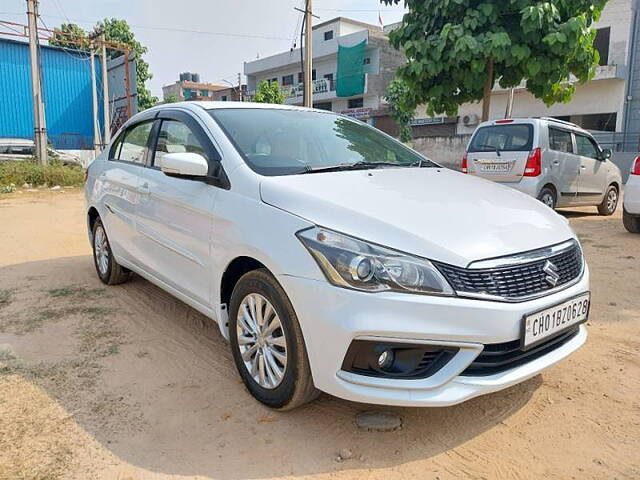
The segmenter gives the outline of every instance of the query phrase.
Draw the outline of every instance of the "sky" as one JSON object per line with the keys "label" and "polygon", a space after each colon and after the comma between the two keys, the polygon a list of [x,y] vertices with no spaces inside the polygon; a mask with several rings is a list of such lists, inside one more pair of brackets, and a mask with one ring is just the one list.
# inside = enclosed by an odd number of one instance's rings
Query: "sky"
{"label": "sky", "polygon": [[[243,71],[243,62],[289,50],[293,46],[294,37],[299,41],[301,14],[293,8],[303,8],[304,0],[123,0],[40,0],[40,12],[42,24],[51,29],[69,20],[90,31],[99,19],[115,17],[127,20],[139,41],[150,49],[145,56],[153,76],[148,85],[154,95],[161,97],[162,86],[177,81],[180,72],[187,71],[200,74],[201,81],[216,83],[237,82],[237,74]],[[381,4],[379,0],[313,0],[313,11],[319,18],[314,20],[314,24],[339,16],[348,17],[377,25],[379,13],[385,25],[402,19],[404,3],[391,7]],[[0,7],[0,20],[26,24],[26,0],[2,0]]]}

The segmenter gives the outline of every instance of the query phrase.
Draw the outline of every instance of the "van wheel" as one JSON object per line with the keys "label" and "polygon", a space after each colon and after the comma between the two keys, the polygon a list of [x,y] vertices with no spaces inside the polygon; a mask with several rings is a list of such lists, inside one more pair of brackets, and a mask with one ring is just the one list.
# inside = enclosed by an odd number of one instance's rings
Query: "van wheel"
{"label": "van wheel", "polygon": [[555,193],[552,189],[548,187],[544,187],[538,196],[538,200],[539,200],[550,208],[555,210],[556,203],[557,201]]}
{"label": "van wheel", "polygon": [[113,255],[104,226],[99,218],[94,223],[92,236],[93,240],[93,252],[94,264],[98,275],[101,281],[108,285],[114,285],[125,282],[129,279],[131,272],[117,263]]}
{"label": "van wheel", "polygon": [[273,276],[265,268],[249,272],[242,276],[234,288],[230,303],[229,322],[230,344],[235,364],[246,387],[257,400],[272,408],[286,410],[295,408],[314,399],[320,392],[314,387],[303,337],[295,312],[285,292]]}
{"label": "van wheel", "polygon": [[633,215],[629,213],[625,210],[623,210],[623,223],[626,229],[631,233],[640,233],[640,215]]}
{"label": "van wheel", "polygon": [[597,208],[600,215],[608,216],[612,215],[615,211],[617,207],[619,197],[617,188],[615,185],[611,185],[608,187],[602,202]]}

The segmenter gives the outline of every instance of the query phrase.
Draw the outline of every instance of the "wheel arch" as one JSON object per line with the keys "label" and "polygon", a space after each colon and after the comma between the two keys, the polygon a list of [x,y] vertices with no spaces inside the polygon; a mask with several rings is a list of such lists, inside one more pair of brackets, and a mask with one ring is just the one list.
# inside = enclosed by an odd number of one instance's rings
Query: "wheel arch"
{"label": "wheel arch", "polygon": [[88,209],[87,214],[87,224],[88,232],[90,240],[94,240],[92,238],[93,232],[93,228],[97,219],[101,217],[100,216],[98,210],[93,206],[92,206]]}

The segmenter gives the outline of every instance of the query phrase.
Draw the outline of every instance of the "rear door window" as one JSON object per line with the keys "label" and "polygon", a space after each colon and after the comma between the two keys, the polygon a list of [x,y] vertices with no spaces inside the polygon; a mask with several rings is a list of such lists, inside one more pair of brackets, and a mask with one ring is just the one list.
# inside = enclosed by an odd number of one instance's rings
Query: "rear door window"
{"label": "rear door window", "polygon": [[575,134],[576,140],[577,153],[582,156],[597,159],[598,157],[598,149],[594,141],[588,137],[584,135],[579,134]]}
{"label": "rear door window", "polygon": [[477,130],[469,147],[469,152],[493,152],[497,150],[502,151],[529,151],[532,149],[533,137],[533,126],[530,124],[512,124],[508,125],[497,125],[481,127]]}
{"label": "rear door window", "polygon": [[549,127],[549,145],[550,149],[556,151],[566,153],[573,153],[573,147],[572,136],[569,131]]}
{"label": "rear door window", "polygon": [[122,161],[140,164],[145,164],[145,156],[147,148],[147,144],[153,123],[153,121],[148,121],[134,126],[128,129],[124,136],[117,158]]}

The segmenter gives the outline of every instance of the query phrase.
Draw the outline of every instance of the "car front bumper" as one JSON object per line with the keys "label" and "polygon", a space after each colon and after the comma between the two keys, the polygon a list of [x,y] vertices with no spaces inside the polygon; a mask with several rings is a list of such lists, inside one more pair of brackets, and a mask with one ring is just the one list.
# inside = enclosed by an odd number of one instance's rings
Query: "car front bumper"
{"label": "car front bumper", "polygon": [[[561,291],[548,296],[520,303],[509,303],[450,297],[388,293],[372,294],[334,287],[326,282],[284,275],[278,277],[293,305],[302,328],[315,386],[326,393],[349,400],[367,403],[402,406],[446,406],[456,404],[474,397],[506,388],[532,377],[571,354],[585,342],[587,335],[585,325],[580,326],[577,334],[561,346],[529,362],[494,375],[478,376],[464,376],[460,375],[482,351],[485,344],[509,342],[520,338],[523,316],[560,303],[589,289],[589,273],[586,267],[583,275],[577,283]],[[354,339],[450,346],[458,348],[458,352],[447,364],[431,376],[423,379],[393,379],[365,376],[342,370],[342,362],[351,343]]]}

